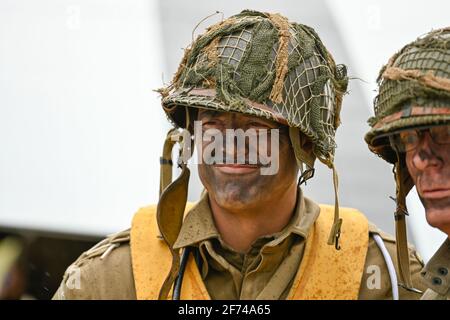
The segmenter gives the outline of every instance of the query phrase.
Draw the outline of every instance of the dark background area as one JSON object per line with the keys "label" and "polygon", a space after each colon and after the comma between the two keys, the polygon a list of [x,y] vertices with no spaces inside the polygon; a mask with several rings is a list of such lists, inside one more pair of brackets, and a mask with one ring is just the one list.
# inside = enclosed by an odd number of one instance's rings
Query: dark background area
{"label": "dark background area", "polygon": [[7,237],[13,237],[20,240],[23,245],[23,250],[14,270],[16,280],[14,285],[17,291],[21,293],[22,297],[26,299],[33,299],[46,300],[51,299],[60,284],[65,271],[69,265],[75,261],[81,253],[87,250],[102,239],[94,237],[83,237],[67,234],[51,234],[24,230],[16,231],[11,230],[5,231],[0,229],[0,241]]}

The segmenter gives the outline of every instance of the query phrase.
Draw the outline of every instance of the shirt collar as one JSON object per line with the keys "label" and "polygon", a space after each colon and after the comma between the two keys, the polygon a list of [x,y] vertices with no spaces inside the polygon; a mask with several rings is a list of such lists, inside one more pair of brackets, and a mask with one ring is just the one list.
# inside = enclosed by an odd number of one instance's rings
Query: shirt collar
{"label": "shirt collar", "polygon": [[427,264],[421,273],[427,286],[434,291],[442,295],[447,295],[449,291],[450,285],[450,240],[448,237],[443,244],[433,256]]}
{"label": "shirt collar", "polygon": [[[211,209],[209,203],[208,193],[204,192],[195,206],[187,213],[178,237],[174,245],[175,250],[181,248],[194,245],[208,239],[216,238],[220,240],[220,235],[215,225]],[[272,237],[275,239],[269,243],[275,245],[283,240],[292,233],[296,234],[305,238],[308,236],[311,228],[318,216],[320,209],[318,205],[309,199],[303,196],[303,192],[298,186],[297,201],[294,214],[288,225],[280,232],[264,237]]]}

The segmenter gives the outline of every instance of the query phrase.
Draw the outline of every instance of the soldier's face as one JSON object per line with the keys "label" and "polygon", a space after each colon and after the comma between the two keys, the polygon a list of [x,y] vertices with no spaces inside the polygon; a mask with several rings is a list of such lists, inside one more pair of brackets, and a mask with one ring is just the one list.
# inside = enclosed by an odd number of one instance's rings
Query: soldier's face
{"label": "soldier's face", "polygon": [[[251,144],[251,139],[245,139],[245,144],[239,145],[238,140],[233,140],[234,149],[230,157],[230,150],[225,147],[221,150],[215,152],[217,157],[217,152],[235,160],[231,164],[224,160],[222,164],[218,163],[204,162],[198,165],[199,176],[208,193],[220,207],[233,210],[256,208],[262,204],[269,204],[280,197],[296,183],[298,168],[293,150],[291,146],[287,127],[280,127],[278,123],[260,118],[236,113],[211,111],[200,109],[197,118],[201,123],[203,132],[213,129],[225,133],[226,129],[241,129],[245,132],[249,132],[253,129],[257,132],[267,131],[267,136],[258,136],[258,145]],[[271,156],[272,160],[278,161],[277,165],[271,166],[277,170],[264,175],[262,169],[274,164],[261,164],[259,157],[256,164],[252,164],[249,158],[249,154],[256,149],[258,155],[263,154]],[[197,150],[202,150],[203,160],[211,156],[205,153],[210,147],[211,141],[197,141]],[[276,151],[272,142],[271,129],[278,129],[278,145],[275,144]],[[245,152],[245,162],[238,161],[237,152]],[[265,138],[265,146],[259,143]]]}
{"label": "soldier's face", "polygon": [[406,161],[408,170],[414,182],[420,198],[426,210],[426,216],[429,224],[440,229],[450,235],[450,144],[439,144],[435,142],[429,132],[424,131],[417,146],[412,150],[406,152]]}

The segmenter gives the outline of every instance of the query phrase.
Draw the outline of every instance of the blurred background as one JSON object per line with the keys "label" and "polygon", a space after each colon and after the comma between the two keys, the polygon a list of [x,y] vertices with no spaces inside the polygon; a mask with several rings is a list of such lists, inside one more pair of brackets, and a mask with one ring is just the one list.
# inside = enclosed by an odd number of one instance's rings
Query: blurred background
{"label": "blurred background", "polygon": [[[0,5],[0,256],[0,298],[27,298],[50,299],[56,289],[67,266],[82,252],[108,234],[129,228],[132,217],[139,207],[157,202],[159,183],[159,158],[164,137],[169,125],[161,109],[158,94],[152,91],[170,81],[181,59],[185,47],[209,25],[245,9],[282,13],[293,21],[309,25],[317,31],[337,62],[346,64],[351,81],[342,108],[342,124],[337,133],[336,163],[340,179],[340,201],[342,206],[358,208],[382,229],[392,234],[394,230],[393,212],[396,204],[388,198],[395,195],[392,167],[369,152],[363,138],[369,128],[366,121],[372,114],[372,101],[376,93],[376,78],[381,67],[402,46],[433,29],[450,25],[450,2],[442,0],[412,1],[337,0],[289,1],[157,0],[1,0]],[[445,238],[442,233],[426,224],[423,208],[414,189],[408,197],[409,219],[409,239],[418,249],[426,261]],[[333,204],[332,172],[318,162],[315,176],[304,188],[306,195],[319,202]],[[188,198],[192,201],[197,200],[202,188],[194,166]],[[221,12],[204,21],[194,30],[198,22],[217,11]]]}

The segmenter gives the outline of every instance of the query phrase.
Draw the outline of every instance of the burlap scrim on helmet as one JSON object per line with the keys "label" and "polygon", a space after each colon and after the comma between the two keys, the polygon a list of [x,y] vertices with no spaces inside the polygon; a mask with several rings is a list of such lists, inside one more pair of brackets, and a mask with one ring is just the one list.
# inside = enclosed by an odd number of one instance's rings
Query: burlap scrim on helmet
{"label": "burlap scrim on helmet", "polygon": [[419,70],[404,70],[400,68],[394,67],[388,67],[384,72],[382,76],[384,79],[395,80],[414,80],[425,86],[435,89],[439,90],[443,90],[450,91],[450,79],[434,76],[432,72],[428,72],[424,74]]}
{"label": "burlap scrim on helmet", "polygon": [[278,30],[279,36],[279,43],[277,52],[276,65],[276,76],[272,90],[269,97],[273,102],[278,103],[282,103],[283,101],[282,91],[284,84],[284,80],[288,70],[287,61],[288,63],[288,46],[290,37],[289,26],[288,20],[284,17],[278,14],[268,14],[270,20]]}

